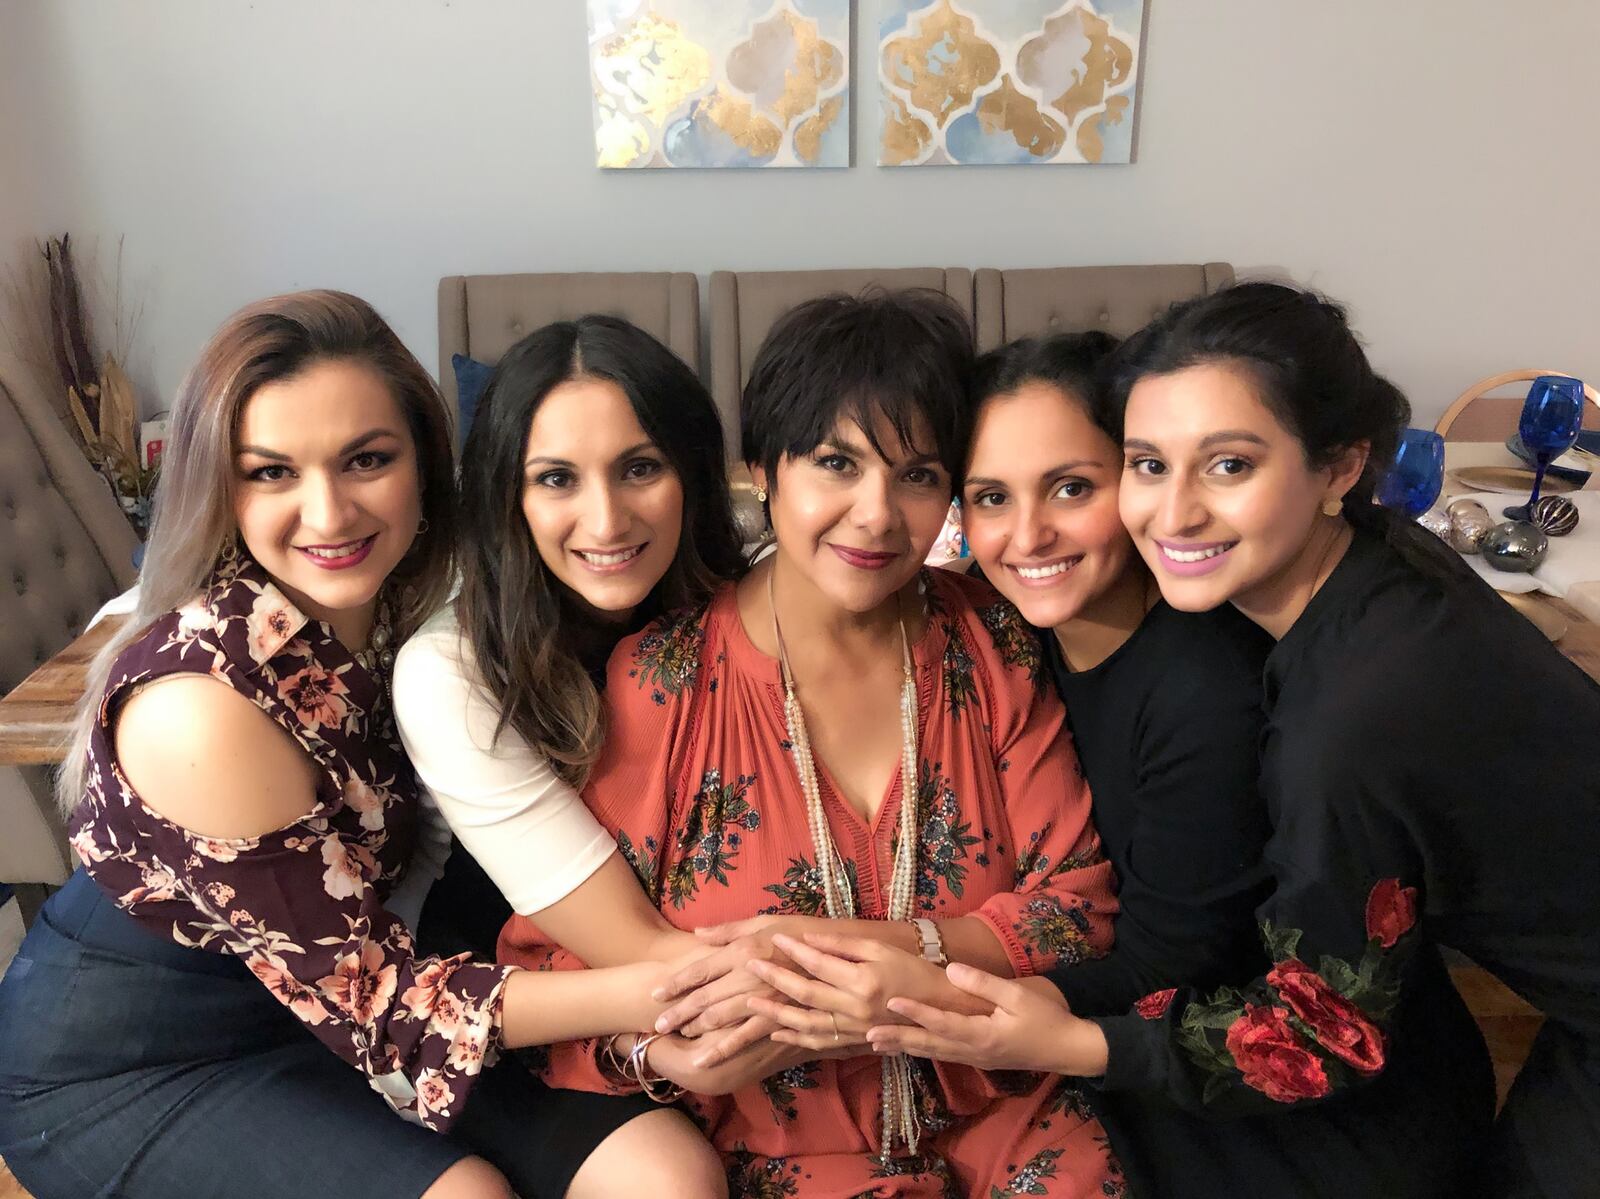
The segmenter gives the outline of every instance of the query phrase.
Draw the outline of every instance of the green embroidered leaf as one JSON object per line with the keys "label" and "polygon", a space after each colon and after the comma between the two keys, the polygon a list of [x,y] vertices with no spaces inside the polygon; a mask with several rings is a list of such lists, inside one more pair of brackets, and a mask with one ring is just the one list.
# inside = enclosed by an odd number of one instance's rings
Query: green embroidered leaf
{"label": "green embroidered leaf", "polygon": [[1278,929],[1268,921],[1263,921],[1260,927],[1264,945],[1271,961],[1278,962],[1297,957],[1299,943],[1303,934],[1300,929]]}

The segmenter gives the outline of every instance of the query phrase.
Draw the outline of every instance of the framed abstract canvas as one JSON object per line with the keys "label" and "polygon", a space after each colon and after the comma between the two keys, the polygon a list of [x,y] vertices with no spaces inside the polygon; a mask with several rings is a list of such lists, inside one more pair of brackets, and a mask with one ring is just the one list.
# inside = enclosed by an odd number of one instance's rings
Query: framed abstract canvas
{"label": "framed abstract canvas", "polygon": [[849,166],[850,0],[587,0],[589,43],[597,166],[605,168],[673,168],[838,167]]}
{"label": "framed abstract canvas", "polygon": [[878,62],[883,109],[878,164],[889,166],[996,164],[1128,163],[1132,157],[1146,0],[892,0],[879,29]]}

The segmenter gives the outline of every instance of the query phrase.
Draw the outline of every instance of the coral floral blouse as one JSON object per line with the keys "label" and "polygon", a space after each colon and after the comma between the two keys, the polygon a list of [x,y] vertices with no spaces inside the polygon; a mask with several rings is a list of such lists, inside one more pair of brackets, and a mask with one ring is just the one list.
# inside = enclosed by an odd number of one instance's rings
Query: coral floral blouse
{"label": "coral floral blouse", "polygon": [[[1090,802],[1054,690],[1042,685],[1038,643],[1014,609],[981,582],[935,570],[922,576],[931,619],[913,650],[919,700],[919,773],[915,790],[921,834],[913,896],[916,914],[937,918],[976,916],[992,929],[1019,976],[1102,953],[1111,941],[1112,875],[1090,821]],[[620,643],[609,662],[607,744],[584,795],[670,923],[686,929],[764,913],[817,915],[823,912],[811,832],[787,737],[780,666],[748,640],[731,583],[702,608],[667,617]],[[718,1148],[744,1147],[760,1152],[804,1152],[805,1129],[826,1142],[845,1108],[863,1133],[877,1128],[881,1095],[878,1059],[816,1062],[731,1096],[696,1101]],[[860,916],[883,917],[903,791],[898,770],[875,818],[868,820],[839,797],[821,760],[816,768],[825,817],[856,889]],[[922,1070],[923,1119],[930,1129],[979,1111],[998,1093],[978,1071],[938,1065],[936,1085]],[[532,921],[514,916],[501,937],[501,959],[539,968],[576,966],[570,954],[544,941]],[[553,1048],[546,1076],[555,1085],[598,1091],[613,1087],[588,1042]]]}
{"label": "coral floral blouse", "polygon": [[[230,548],[201,598],[159,619],[125,649],[113,666],[88,754],[86,791],[72,818],[72,841],[93,880],[142,927],[182,945],[239,956],[261,983],[330,1049],[359,1069],[401,1115],[442,1130],[459,1115],[474,1078],[498,1049],[505,967],[456,958],[416,958],[409,930],[383,906],[415,846],[418,787],[383,706],[382,684],[337,640],[328,626],[300,614],[254,560]],[[208,838],[186,831],[143,804],[120,770],[114,751],[115,710],[135,687],[179,673],[210,675],[251,700],[299,744],[319,767],[315,806],[302,817],[271,833],[249,838]]]}

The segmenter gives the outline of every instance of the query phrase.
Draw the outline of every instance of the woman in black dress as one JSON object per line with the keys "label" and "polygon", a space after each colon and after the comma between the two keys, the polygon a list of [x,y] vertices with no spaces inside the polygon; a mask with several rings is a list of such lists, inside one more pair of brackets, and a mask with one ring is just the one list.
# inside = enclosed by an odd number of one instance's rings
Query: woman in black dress
{"label": "woman in black dress", "polygon": [[[1268,660],[1261,788],[1275,827],[1266,852],[1276,889],[1259,913],[1271,969],[1209,995],[1186,987],[1148,997],[1129,1015],[1085,1020],[1018,986],[952,969],[952,981],[1000,1006],[976,1020],[896,1001],[892,1006],[925,1027],[874,1030],[881,1046],[988,1064],[1031,1065],[1097,1079],[1106,1093],[1149,1092],[1208,1116],[1313,1109],[1323,1113],[1323,1134],[1299,1138],[1304,1175],[1332,1193],[1588,1196],[1600,1183],[1600,872],[1600,778],[1589,737],[1600,728],[1600,689],[1428,534],[1372,505],[1374,486],[1410,413],[1403,396],[1372,371],[1338,306],[1295,288],[1251,283],[1177,306],[1123,347],[1114,392],[1125,414],[1122,515],[1170,605],[1193,612],[1231,604],[1277,640]],[[1482,1041],[1439,959],[1441,945],[1464,952],[1544,1011],[1547,1019],[1491,1137],[1492,1082]],[[1229,1125],[1218,1125],[1215,1147],[1227,1151]]]}

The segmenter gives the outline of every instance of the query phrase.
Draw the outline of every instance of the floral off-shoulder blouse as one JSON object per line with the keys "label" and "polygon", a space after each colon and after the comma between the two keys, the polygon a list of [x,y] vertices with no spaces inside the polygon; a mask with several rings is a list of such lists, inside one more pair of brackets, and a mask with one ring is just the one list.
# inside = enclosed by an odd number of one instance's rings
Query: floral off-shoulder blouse
{"label": "floral off-shoulder blouse", "polygon": [[[251,557],[231,547],[201,597],[160,619],[126,648],[113,666],[88,753],[85,793],[72,818],[72,842],[93,880],[130,916],[150,931],[196,949],[238,955],[266,988],[330,1049],[357,1068],[401,1115],[442,1131],[460,1114],[476,1075],[498,1052],[505,967],[457,958],[417,958],[408,928],[383,906],[414,848],[419,803],[417,782],[382,705],[382,684],[338,641],[328,626],[299,612]],[[145,805],[122,774],[115,755],[116,710],[136,687],[179,673],[209,675],[252,701],[294,739],[319,767],[314,807],[275,832],[248,838],[207,838],[181,828]]]}

